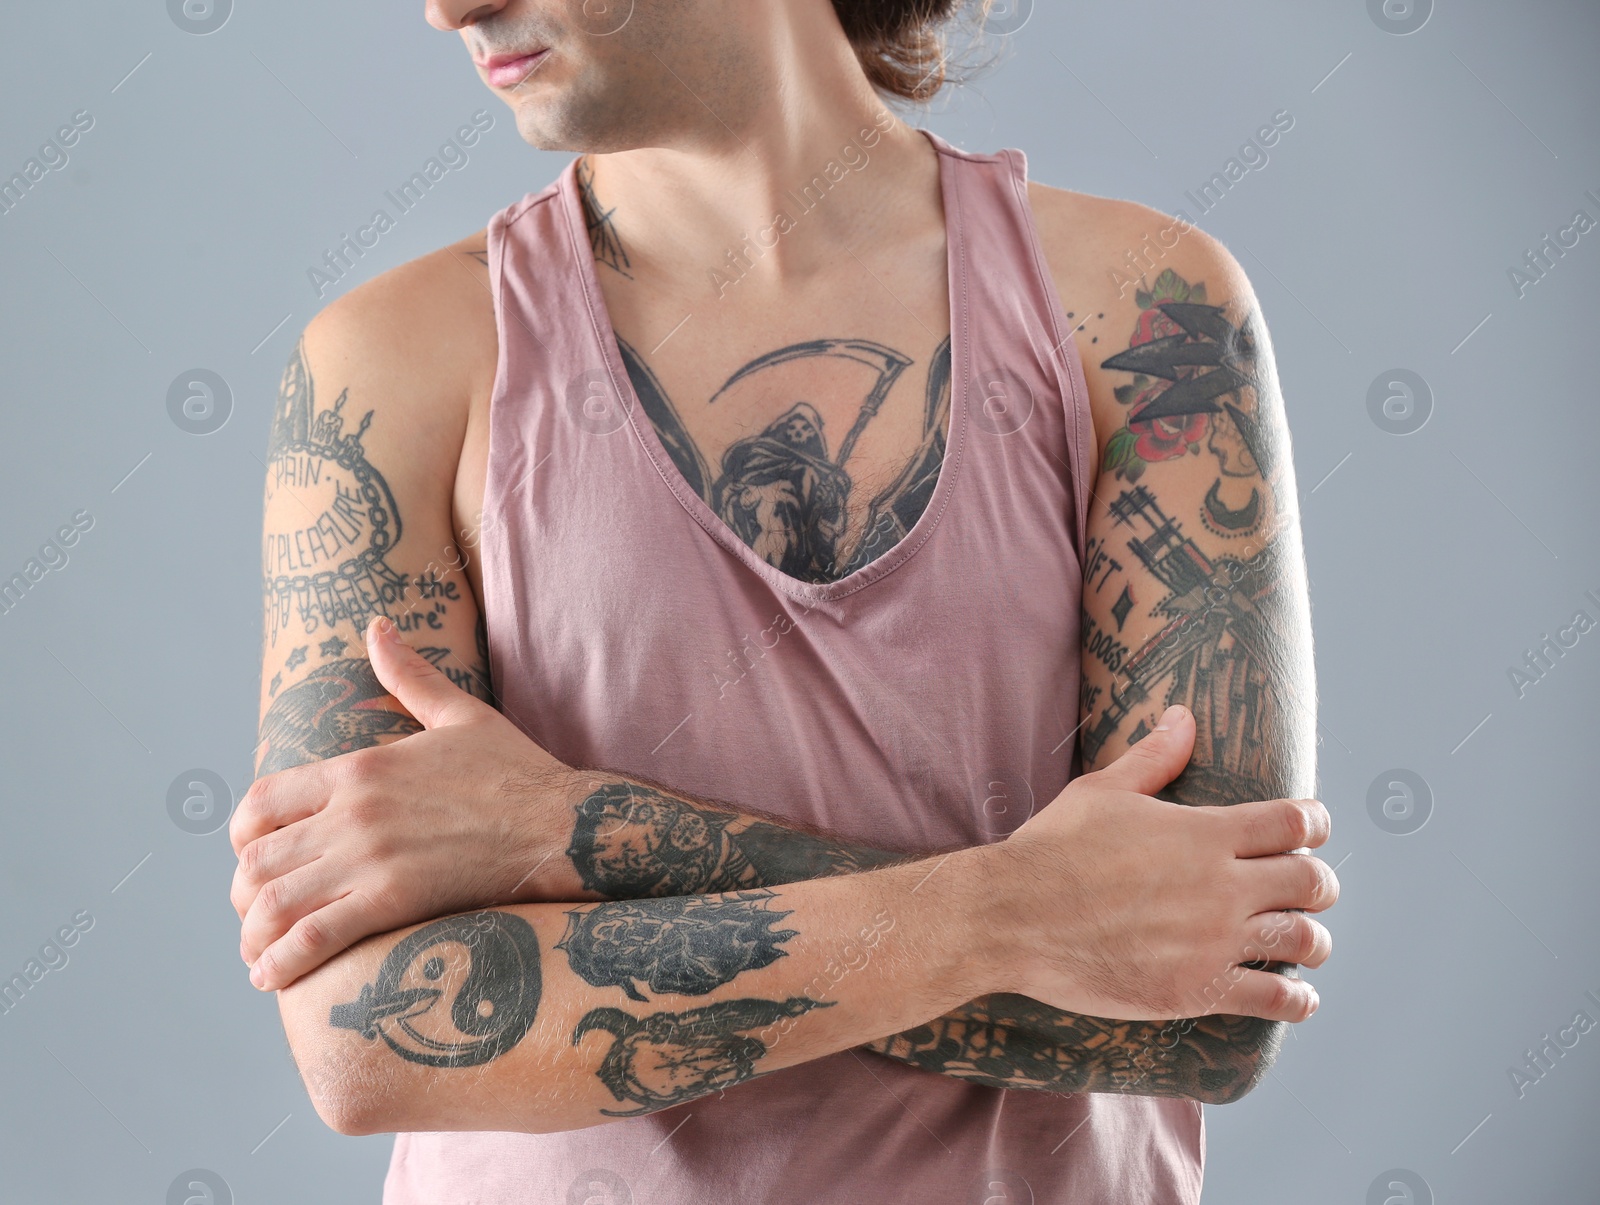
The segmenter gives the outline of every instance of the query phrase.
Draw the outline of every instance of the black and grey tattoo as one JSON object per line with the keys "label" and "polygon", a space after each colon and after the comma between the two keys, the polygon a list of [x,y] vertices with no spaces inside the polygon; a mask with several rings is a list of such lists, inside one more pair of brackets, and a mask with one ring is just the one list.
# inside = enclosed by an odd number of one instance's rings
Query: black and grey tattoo
{"label": "black and grey tattoo", "polygon": [[850,503],[857,482],[846,466],[863,431],[879,411],[891,388],[913,361],[895,350],[866,340],[822,339],[791,345],[755,359],[732,375],[707,404],[711,406],[742,389],[765,387],[776,370],[799,361],[830,360],[851,362],[865,368],[864,390],[853,424],[832,452],[822,416],[812,404],[799,397],[761,432],[737,441],[725,451],[715,476],[662,385],[637,351],[619,337],[618,346],[641,406],[685,481],[746,545],[789,576],[812,583],[838,580],[878,558],[902,540],[924,512],[936,486],[945,453],[950,401],[950,339],[943,340],[929,362],[920,445],[892,481],[874,495],[864,512],[856,516]]}
{"label": "black and grey tattoo", "polygon": [[750,1034],[815,1009],[832,1006],[806,997],[792,997],[780,1002],[756,999],[727,1000],[679,1013],[661,1012],[640,1019],[617,1008],[592,1009],[579,1022],[572,1037],[575,1046],[589,1033],[604,1032],[612,1039],[596,1075],[618,1101],[633,1102],[635,1108],[599,1111],[610,1116],[635,1116],[660,1110],[755,1078],[757,1061],[767,1053],[768,1044]]}
{"label": "black and grey tattoo", "polygon": [[1264,1055],[1269,1063],[1283,1035],[1249,1019],[1217,1015],[1171,1022],[1110,1020],[1061,1012],[1024,996],[1002,994],[983,998],[923,1025],[872,1044],[867,1048],[925,1070],[999,1088],[1065,1092],[1107,1092],[1200,1099],[1208,1103],[1227,1103],[1246,1093],[1260,1074]]}
{"label": "black and grey tattoo", "polygon": [[312,635],[345,621],[360,629],[377,612],[395,618],[407,586],[406,579],[392,569],[385,559],[401,536],[400,516],[387,482],[366,458],[361,441],[374,415],[367,410],[352,433],[345,430],[348,390],[342,392],[331,407],[319,411],[302,341],[286,366],[270,436],[267,479],[267,506],[279,490],[291,490],[307,520],[292,529],[268,531],[264,537],[263,568],[269,642],[275,645],[279,633],[297,619],[304,634]]}
{"label": "black and grey tattoo", "polygon": [[612,221],[615,209],[604,209],[600,204],[593,188],[593,169],[585,155],[577,161],[576,179],[595,260],[609,267],[628,279],[632,279],[631,264]]}
{"label": "black and grey tattoo", "polygon": [[857,847],[734,814],[696,805],[640,783],[610,782],[600,786],[577,805],[573,837],[567,851],[585,888],[614,900],[746,890],[873,868],[904,859],[902,855]]}
{"label": "black and grey tattoo", "polygon": [[416,931],[396,944],[381,964],[375,982],[364,985],[356,1001],[333,1006],[328,1020],[331,1027],[354,1031],[370,1041],[379,1039],[401,1059],[426,1066],[452,1068],[479,1066],[500,1057],[519,1043],[534,1023],[541,996],[540,954],[535,932],[525,920],[509,912],[485,911],[440,919]]}
{"label": "black and grey tattoo", "polygon": [[751,891],[729,896],[686,896],[647,901],[620,901],[568,912],[568,928],[557,948],[565,952],[571,968],[592,986],[619,986],[631,999],[642,1002],[647,999],[634,984],[641,981],[657,994],[705,995],[744,972],[768,966],[786,954],[781,946],[798,931],[773,927],[791,913],[768,908],[771,891]]}

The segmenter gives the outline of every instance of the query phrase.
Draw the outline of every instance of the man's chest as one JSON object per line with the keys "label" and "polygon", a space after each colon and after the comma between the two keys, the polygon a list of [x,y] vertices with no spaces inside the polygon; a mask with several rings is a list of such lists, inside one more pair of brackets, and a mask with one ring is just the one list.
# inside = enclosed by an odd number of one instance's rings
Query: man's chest
{"label": "man's chest", "polygon": [[903,275],[897,282],[910,304],[903,305],[863,268],[862,279],[798,290],[781,300],[751,291],[688,308],[669,292],[650,293],[627,282],[606,282],[608,310],[632,389],[656,436],[684,481],[739,538],[770,564],[801,580],[826,581],[843,577],[887,552],[915,524],[938,481],[950,421],[949,305],[943,271]]}

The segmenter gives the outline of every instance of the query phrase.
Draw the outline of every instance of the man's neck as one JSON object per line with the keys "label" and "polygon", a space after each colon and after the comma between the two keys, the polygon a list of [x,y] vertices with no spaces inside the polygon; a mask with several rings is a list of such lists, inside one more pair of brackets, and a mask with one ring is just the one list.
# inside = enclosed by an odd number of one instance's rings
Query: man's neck
{"label": "man's neck", "polygon": [[904,233],[915,233],[923,219],[940,220],[938,159],[927,139],[889,111],[851,63],[810,62],[800,69],[800,76],[766,90],[756,105],[719,113],[703,107],[704,120],[675,133],[663,144],[586,157],[579,170],[592,220],[606,223],[603,239],[627,256],[628,276],[665,285],[700,279],[733,254],[760,261],[761,288],[779,291],[823,275],[850,251],[863,255]]}

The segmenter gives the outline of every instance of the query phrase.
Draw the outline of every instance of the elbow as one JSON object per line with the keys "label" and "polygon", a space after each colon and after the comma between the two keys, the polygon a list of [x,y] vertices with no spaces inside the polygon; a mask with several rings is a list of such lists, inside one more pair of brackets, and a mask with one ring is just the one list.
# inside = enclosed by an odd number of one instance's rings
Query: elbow
{"label": "elbow", "polygon": [[393,1132],[399,1127],[392,1107],[395,1086],[389,1076],[382,1075],[367,1053],[330,1039],[325,1004],[317,994],[306,991],[303,980],[279,992],[279,1006],[291,1055],[317,1115],[334,1132],[351,1137]]}
{"label": "elbow", "polygon": [[1217,1105],[1233,1104],[1245,1097],[1262,1081],[1277,1059],[1287,1027],[1286,1023],[1253,1019],[1244,1020],[1245,1033],[1235,1033],[1231,1048],[1231,1056],[1224,1065],[1202,1068],[1197,1075],[1192,1097],[1204,1104]]}

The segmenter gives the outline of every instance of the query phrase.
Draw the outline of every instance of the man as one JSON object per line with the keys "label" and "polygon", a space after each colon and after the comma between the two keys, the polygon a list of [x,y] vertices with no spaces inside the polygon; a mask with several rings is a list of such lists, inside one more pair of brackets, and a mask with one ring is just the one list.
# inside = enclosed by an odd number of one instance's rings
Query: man
{"label": "man", "polygon": [[1329,816],[1315,799],[1309,617],[1284,408],[1252,290],[1229,253],[1179,218],[1028,182],[1020,153],[964,153],[891,115],[882,95],[924,98],[938,85],[937,33],[956,3],[642,0],[624,13],[545,0],[428,0],[428,20],[461,38],[531,145],[581,151],[556,182],[495,214],[485,231],[358,287],[312,320],[288,366],[273,428],[263,548],[267,601],[258,777],[232,820],[242,952],[257,987],[276,991],[290,1044],[319,1114],[341,1133],[398,1132],[386,1201],[1195,1201],[1201,1185],[1201,1103],[1234,1101],[1256,1083],[1317,997],[1294,969],[1324,962],[1336,879],[1317,857]]}

